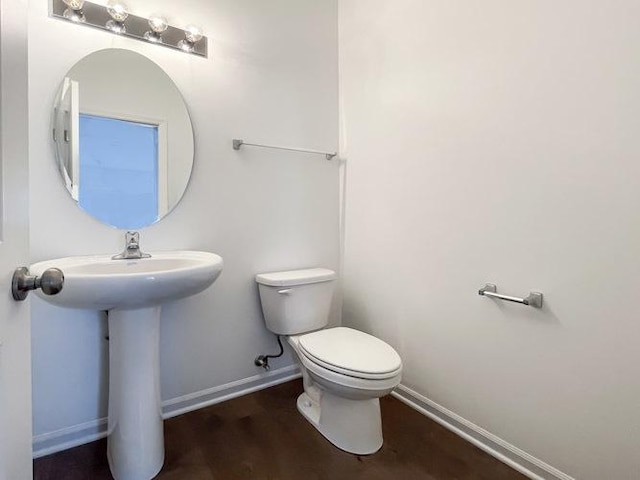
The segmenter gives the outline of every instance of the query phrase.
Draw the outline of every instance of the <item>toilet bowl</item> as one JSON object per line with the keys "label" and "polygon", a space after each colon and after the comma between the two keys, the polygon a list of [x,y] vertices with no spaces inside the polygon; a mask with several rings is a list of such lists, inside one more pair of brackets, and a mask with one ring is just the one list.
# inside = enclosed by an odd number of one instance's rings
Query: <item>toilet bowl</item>
{"label": "toilet bowl", "polygon": [[295,353],[303,375],[304,391],[299,397],[297,403],[298,410],[320,433],[336,446],[348,452],[361,455],[376,453],[383,444],[379,398],[391,392],[400,383],[402,364],[400,357],[391,346],[371,335],[346,327],[325,328],[336,278],[336,273],[328,269],[317,268],[256,275],[267,328],[276,334],[284,335]]}

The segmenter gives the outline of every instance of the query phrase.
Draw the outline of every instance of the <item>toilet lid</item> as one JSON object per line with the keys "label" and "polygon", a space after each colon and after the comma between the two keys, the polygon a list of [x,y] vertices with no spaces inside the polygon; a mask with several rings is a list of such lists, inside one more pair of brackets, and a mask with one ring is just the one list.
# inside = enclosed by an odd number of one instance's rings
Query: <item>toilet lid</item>
{"label": "toilet lid", "polygon": [[344,327],[335,327],[306,334],[299,336],[299,344],[304,353],[312,360],[318,360],[320,364],[326,364],[329,368],[332,366],[356,374],[360,373],[368,375],[377,374],[396,373],[402,366],[400,356],[390,345],[375,337],[359,331]]}

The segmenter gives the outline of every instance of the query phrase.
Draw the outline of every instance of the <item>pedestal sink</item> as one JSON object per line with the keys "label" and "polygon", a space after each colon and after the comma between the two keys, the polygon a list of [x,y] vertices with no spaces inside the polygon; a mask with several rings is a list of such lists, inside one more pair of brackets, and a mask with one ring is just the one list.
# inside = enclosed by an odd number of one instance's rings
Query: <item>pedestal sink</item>
{"label": "pedestal sink", "polygon": [[64,274],[64,288],[58,295],[48,296],[38,291],[38,295],[49,303],[64,307],[107,311],[109,324],[109,380],[108,457],[112,474],[116,480],[149,480],[158,474],[164,462],[164,445],[159,376],[159,324],[161,304],[196,294],[206,289],[216,280],[223,268],[222,257],[211,253],[191,251],[153,253],[151,258],[129,260],[112,260],[110,255],[70,257],[40,262],[30,266],[30,273],[40,276],[47,268],[59,268]]}

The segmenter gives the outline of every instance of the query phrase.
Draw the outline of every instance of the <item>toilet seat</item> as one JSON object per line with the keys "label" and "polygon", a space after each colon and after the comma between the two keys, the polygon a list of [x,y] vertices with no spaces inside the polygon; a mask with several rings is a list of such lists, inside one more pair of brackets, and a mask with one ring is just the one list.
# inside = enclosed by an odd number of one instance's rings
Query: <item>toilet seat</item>
{"label": "toilet seat", "polygon": [[310,362],[318,366],[339,374],[361,379],[380,380],[394,378],[401,372],[402,364],[400,357],[391,346],[379,339],[363,332],[345,327],[335,327],[301,335],[296,339],[300,352]]}
{"label": "toilet seat", "polygon": [[288,342],[296,353],[303,367],[314,379],[314,381],[335,392],[340,391],[345,398],[354,398],[354,396],[362,398],[369,398],[380,397],[388,393],[400,383],[402,368],[387,374],[380,374],[378,378],[374,377],[370,378],[363,378],[363,375],[356,372],[338,372],[336,367],[328,368],[306,354],[300,346],[300,336],[288,336]]}

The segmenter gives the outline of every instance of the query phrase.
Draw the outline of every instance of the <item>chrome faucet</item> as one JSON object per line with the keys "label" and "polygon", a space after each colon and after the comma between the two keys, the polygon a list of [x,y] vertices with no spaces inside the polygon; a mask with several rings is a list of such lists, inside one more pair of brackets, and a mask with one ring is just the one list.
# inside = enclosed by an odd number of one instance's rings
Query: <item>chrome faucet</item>
{"label": "chrome faucet", "polygon": [[129,232],[131,231],[125,233],[125,247],[124,251],[120,254],[116,255],[112,257],[113,260],[128,259],[136,259],[147,258],[151,257],[151,255],[144,253],[140,250],[139,237],[139,232]]}

